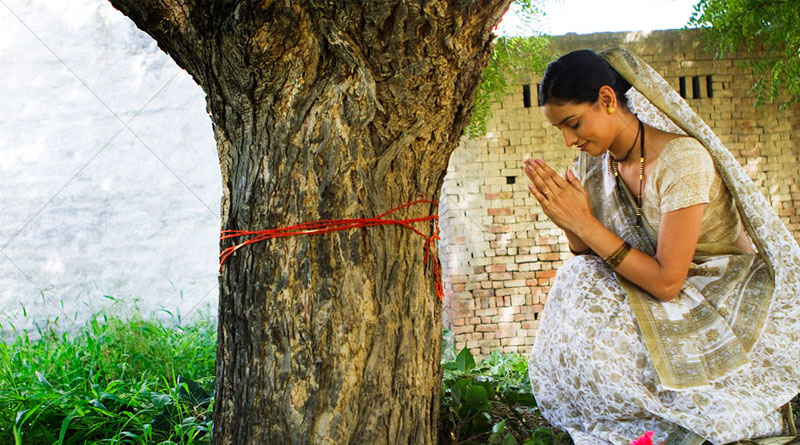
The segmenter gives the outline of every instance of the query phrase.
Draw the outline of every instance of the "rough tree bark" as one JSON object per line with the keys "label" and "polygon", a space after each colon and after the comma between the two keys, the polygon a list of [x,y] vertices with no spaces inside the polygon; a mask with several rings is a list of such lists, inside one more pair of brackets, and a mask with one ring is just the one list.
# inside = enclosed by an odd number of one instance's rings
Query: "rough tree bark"
{"label": "rough tree bark", "polygon": [[[217,142],[223,180],[222,229],[258,230],[323,219],[366,218],[419,198],[435,200],[439,194],[448,161],[468,121],[473,95],[491,51],[491,30],[512,0],[254,1],[232,0],[109,0],[193,76],[205,92]],[[436,443],[440,373],[441,311],[429,269],[423,263],[423,239],[396,225],[317,236],[274,240],[242,248],[227,261],[220,278],[219,337],[213,442],[227,444],[256,443]],[[437,213],[436,207],[410,208],[398,217]]]}

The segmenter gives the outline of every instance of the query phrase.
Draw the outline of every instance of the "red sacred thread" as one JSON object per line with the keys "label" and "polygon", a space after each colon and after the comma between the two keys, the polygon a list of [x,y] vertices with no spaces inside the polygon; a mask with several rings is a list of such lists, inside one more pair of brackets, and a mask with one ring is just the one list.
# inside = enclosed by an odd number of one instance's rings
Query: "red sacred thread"
{"label": "red sacred thread", "polygon": [[[384,219],[384,217],[404,208],[423,203],[438,206],[438,202],[426,200],[416,200],[390,210],[373,218],[358,219],[325,220],[313,222],[307,222],[283,228],[267,229],[258,231],[226,230],[221,232],[220,240],[241,237],[250,237],[249,239],[223,250],[220,255],[220,269],[229,256],[241,247],[271,239],[302,235],[316,235],[338,231],[357,228],[396,224],[410,229],[419,235],[426,239],[425,247],[424,264],[429,260],[432,241],[441,239],[438,235],[438,224],[435,224],[433,234],[428,236],[410,224],[428,221],[438,221],[438,215],[431,215],[423,217],[402,220],[392,219]],[[432,267],[435,280],[435,289],[440,302],[444,294],[438,262],[434,259]]]}

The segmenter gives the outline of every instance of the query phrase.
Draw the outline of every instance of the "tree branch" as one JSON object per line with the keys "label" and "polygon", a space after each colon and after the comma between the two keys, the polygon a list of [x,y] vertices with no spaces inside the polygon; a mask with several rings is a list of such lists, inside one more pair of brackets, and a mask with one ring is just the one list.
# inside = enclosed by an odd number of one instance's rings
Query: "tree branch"
{"label": "tree branch", "polygon": [[202,72],[197,62],[197,55],[202,53],[197,51],[198,42],[202,42],[201,32],[192,19],[197,16],[202,16],[206,14],[196,14],[196,9],[217,9],[222,5],[232,3],[228,1],[219,1],[219,5],[210,0],[198,5],[197,0],[108,0],[112,5],[135,23],[137,27],[155,39],[161,49],[171,56],[177,64],[188,71],[197,78]]}

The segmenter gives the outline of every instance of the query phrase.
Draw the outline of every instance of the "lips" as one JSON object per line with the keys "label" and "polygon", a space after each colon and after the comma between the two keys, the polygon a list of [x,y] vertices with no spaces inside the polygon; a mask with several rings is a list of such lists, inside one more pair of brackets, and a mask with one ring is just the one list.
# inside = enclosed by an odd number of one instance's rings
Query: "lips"
{"label": "lips", "polygon": [[588,141],[584,143],[583,144],[578,146],[578,149],[584,151],[587,146],[589,142]]}

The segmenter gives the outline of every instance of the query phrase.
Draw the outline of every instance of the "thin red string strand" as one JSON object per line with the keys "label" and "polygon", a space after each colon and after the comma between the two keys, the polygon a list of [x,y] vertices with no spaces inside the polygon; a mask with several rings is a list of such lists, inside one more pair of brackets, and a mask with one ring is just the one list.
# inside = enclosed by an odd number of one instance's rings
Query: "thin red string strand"
{"label": "thin red string strand", "polygon": [[[438,215],[433,215],[403,220],[383,218],[402,209],[418,204],[427,204],[438,206],[438,202],[426,200],[417,200],[392,209],[373,218],[357,219],[325,220],[313,222],[306,222],[284,228],[268,229],[258,231],[226,230],[221,232],[220,240],[242,237],[249,237],[248,239],[225,249],[220,254],[220,270],[224,263],[235,251],[244,246],[271,239],[303,235],[316,235],[338,231],[366,227],[370,227],[386,225],[400,225],[409,229],[426,239],[423,262],[427,263],[430,258],[431,245],[434,240],[440,240],[438,233],[438,224],[434,224],[434,230],[432,235],[428,236],[410,224],[429,221],[438,221]],[[438,262],[433,258],[432,267],[435,280],[435,289],[440,302],[444,294]]]}

